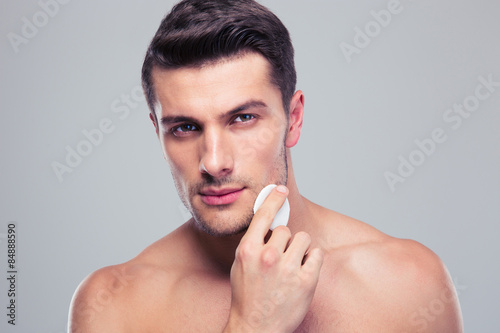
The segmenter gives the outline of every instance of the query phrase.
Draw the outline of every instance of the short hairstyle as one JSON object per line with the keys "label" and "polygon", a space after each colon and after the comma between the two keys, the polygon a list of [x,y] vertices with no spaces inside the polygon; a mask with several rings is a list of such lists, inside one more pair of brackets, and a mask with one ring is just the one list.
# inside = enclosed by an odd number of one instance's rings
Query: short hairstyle
{"label": "short hairstyle", "polygon": [[252,0],[183,0],[174,6],[169,14],[164,17],[147,50],[142,70],[142,84],[150,110],[156,119],[154,107],[157,101],[152,79],[153,68],[175,69],[185,67],[198,67],[247,52],[259,52],[269,63],[271,68],[270,79],[280,90],[285,114],[289,114],[289,103],[295,90],[296,82],[296,73],[294,63],[294,52],[288,31],[278,17],[265,7]]}

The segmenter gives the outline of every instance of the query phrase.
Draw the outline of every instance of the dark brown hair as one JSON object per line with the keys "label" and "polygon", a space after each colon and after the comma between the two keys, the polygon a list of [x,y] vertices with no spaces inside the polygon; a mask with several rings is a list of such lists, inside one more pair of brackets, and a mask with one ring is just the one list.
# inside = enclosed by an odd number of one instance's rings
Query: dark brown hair
{"label": "dark brown hair", "polygon": [[294,52],[288,31],[279,18],[265,7],[252,0],[183,0],[173,7],[170,13],[165,16],[160,25],[147,50],[142,70],[142,84],[150,110],[156,118],[154,108],[156,97],[152,80],[152,72],[155,67],[170,69],[193,66],[199,66],[228,57],[236,56],[245,52],[258,52],[268,60],[271,68],[271,82],[280,88],[284,110],[288,116],[289,102],[295,90],[296,80],[296,73],[294,63]]}

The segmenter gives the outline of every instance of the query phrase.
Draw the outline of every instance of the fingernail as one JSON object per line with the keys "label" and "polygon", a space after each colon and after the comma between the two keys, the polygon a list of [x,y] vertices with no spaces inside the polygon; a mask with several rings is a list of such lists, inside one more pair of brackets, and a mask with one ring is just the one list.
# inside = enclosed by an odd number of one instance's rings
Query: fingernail
{"label": "fingernail", "polygon": [[278,192],[285,193],[287,192],[287,188],[285,186],[281,185],[278,185],[276,189]]}

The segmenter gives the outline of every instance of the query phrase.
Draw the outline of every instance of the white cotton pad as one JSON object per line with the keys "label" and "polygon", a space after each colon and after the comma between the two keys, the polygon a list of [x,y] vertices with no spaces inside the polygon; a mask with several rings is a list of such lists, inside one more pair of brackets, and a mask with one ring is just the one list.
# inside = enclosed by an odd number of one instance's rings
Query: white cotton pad
{"label": "white cotton pad", "polygon": [[[270,230],[272,230],[278,226],[282,225],[286,226],[288,222],[290,211],[290,207],[288,199],[286,199],[279,211],[277,213],[271,225]],[[267,197],[277,185],[271,184],[262,189],[256,199],[253,210],[255,214],[258,209],[263,203]]]}

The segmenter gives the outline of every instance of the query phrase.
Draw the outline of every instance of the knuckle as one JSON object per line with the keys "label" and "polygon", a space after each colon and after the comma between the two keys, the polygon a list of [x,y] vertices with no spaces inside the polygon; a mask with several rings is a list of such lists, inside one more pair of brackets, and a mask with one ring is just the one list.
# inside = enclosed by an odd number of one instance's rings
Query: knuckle
{"label": "knuckle", "polygon": [[305,243],[311,243],[311,237],[308,233],[303,231],[300,231],[295,234],[295,238],[299,240],[298,241]]}
{"label": "knuckle", "polygon": [[279,234],[284,237],[291,238],[291,232],[289,228],[285,226],[281,225],[277,227],[273,230],[273,233],[275,233]]}
{"label": "knuckle", "polygon": [[279,260],[280,256],[279,252],[276,248],[269,246],[271,247],[268,247],[263,250],[261,259],[262,263],[265,267],[271,267],[275,265]]}
{"label": "knuckle", "polygon": [[236,259],[241,260],[246,260],[252,256],[254,252],[253,247],[253,246],[250,242],[246,241],[242,241],[238,246],[236,250],[235,255]]}

